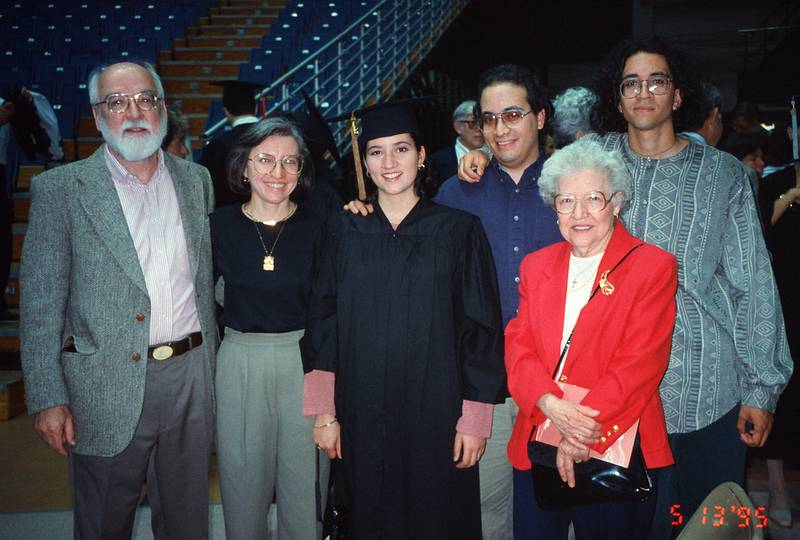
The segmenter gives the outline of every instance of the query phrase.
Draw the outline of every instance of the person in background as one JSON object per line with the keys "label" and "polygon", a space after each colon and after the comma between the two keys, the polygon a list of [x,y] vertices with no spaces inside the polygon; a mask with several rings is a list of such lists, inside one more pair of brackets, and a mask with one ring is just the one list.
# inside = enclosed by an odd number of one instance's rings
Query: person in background
{"label": "person in background", "polygon": [[330,458],[340,458],[348,501],[351,537],[355,540],[370,538],[395,538],[471,540],[481,538],[480,492],[477,465],[492,430],[492,408],[505,394],[505,373],[502,361],[502,331],[496,278],[489,246],[478,217],[430,201],[437,185],[428,175],[418,126],[409,105],[388,103],[357,112],[363,120],[358,149],[373,187],[374,212],[365,217],[347,212],[334,214],[329,220],[313,286],[309,325],[302,349],[306,373],[304,414],[315,417],[314,439]]}
{"label": "person in background", "polygon": [[191,153],[186,143],[187,139],[189,126],[185,118],[177,111],[167,110],[167,133],[161,146],[164,151],[181,158],[185,158]]}
{"label": "person in background", "polygon": [[721,95],[717,87],[708,82],[702,81],[699,84],[699,96],[702,107],[702,122],[698,122],[697,125],[688,130],[681,132],[680,135],[690,138],[701,144],[706,144],[716,147],[721,139],[724,127],[723,125],[721,108],[722,104]]}
{"label": "person in background", "polygon": [[589,116],[596,99],[594,93],[588,88],[577,86],[565,90],[553,99],[553,108],[554,112],[551,127],[557,150],[592,132],[590,125]]}
{"label": "person in background", "polygon": [[240,204],[246,200],[242,195],[234,194],[229,188],[227,173],[227,161],[232,148],[249,125],[259,120],[256,114],[257,102],[255,98],[256,92],[263,89],[263,85],[240,80],[227,80],[211,83],[224,89],[222,99],[225,115],[227,120],[228,130],[219,134],[204,147],[199,162],[209,170],[214,185],[216,206],[219,208],[233,204]]}
{"label": "person in background", "polygon": [[[588,460],[590,449],[603,454],[637,421],[642,454],[653,485],[657,485],[660,471],[673,463],[658,387],[668,364],[674,319],[677,270],[675,256],[631,236],[617,218],[632,189],[630,175],[619,153],[605,151],[594,141],[583,139],[558,151],[545,163],[539,181],[541,200],[553,206],[564,241],[527,255],[521,266],[519,314],[506,327],[506,361],[509,389],[520,409],[508,449],[515,476],[515,540],[565,539],[572,521],[576,538],[593,540],[644,539],[652,521],[656,498],[652,493],[646,502],[605,502],[547,511],[538,505],[526,446],[533,427],[549,419],[561,435],[556,458],[560,475],[569,485],[575,487],[574,464]],[[579,404],[567,401],[552,375],[558,370],[557,379],[590,390]],[[611,293],[597,294],[605,278],[615,287]]]}
{"label": "person in background", "polygon": [[[313,420],[302,415],[303,371],[299,345],[307,320],[315,251],[325,220],[298,204],[309,190],[314,171],[310,153],[298,127],[284,118],[268,118],[247,126],[232,149],[227,176],[233,193],[249,195],[247,203],[217,209],[210,217],[215,279],[225,280],[220,323],[226,328],[217,359],[216,386],[217,453],[226,535],[230,540],[267,538],[267,513],[275,492],[279,538],[314,539],[322,534],[315,507],[315,477],[317,453],[312,435]],[[327,486],[329,460],[323,456],[319,466],[320,487]],[[320,504],[324,510],[326,489],[322,489]]]}
{"label": "person in background", "polygon": [[[800,225],[800,164],[792,163],[790,147],[782,141],[771,141],[769,163],[777,168],[773,173],[762,177],[764,163],[761,156],[762,140],[760,134],[745,133],[727,138],[726,149],[748,166],[757,169],[759,180],[759,201],[766,245],[771,254],[772,266],[780,295],[789,346],[795,365],[800,357],[800,315],[796,307],[800,301],[800,289],[797,278],[800,273],[797,252],[797,241]],[[795,456],[800,443],[800,430],[797,425],[797,419],[800,414],[800,390],[796,371],[781,395],[776,411],[774,425],[770,437],[762,448],[753,448],[751,454],[766,460],[769,480],[769,496],[768,515],[772,523],[784,527],[792,527],[791,507],[784,472],[784,459]],[[774,136],[791,139],[791,129],[776,129]],[[779,148],[785,148],[784,154],[775,151]]]}
{"label": "person in background", "polygon": [[490,155],[489,150],[485,143],[484,138],[474,111],[476,104],[475,100],[467,100],[459,104],[452,113],[452,124],[457,136],[454,146],[445,148],[429,157],[432,178],[440,184],[456,174],[458,161],[464,154],[471,150],[481,150]]}

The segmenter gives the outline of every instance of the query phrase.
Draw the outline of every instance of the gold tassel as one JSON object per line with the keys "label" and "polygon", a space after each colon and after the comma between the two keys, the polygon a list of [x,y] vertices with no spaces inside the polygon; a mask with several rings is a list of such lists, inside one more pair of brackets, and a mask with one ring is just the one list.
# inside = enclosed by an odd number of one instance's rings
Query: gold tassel
{"label": "gold tassel", "polygon": [[354,113],[351,113],[350,122],[350,129],[352,148],[354,159],[358,193],[358,199],[364,201],[366,198],[365,184],[363,174],[360,152],[358,144],[358,137],[359,131],[356,122],[356,118]]}

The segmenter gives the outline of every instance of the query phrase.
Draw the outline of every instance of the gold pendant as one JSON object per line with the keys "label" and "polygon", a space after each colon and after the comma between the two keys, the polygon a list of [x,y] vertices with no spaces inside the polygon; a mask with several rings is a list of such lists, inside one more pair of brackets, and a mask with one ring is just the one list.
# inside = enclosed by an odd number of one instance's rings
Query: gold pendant
{"label": "gold pendant", "polygon": [[263,267],[262,267],[264,271],[274,271],[275,269],[275,261],[273,256],[269,255],[268,255],[264,257],[263,262]]}
{"label": "gold pendant", "polygon": [[614,293],[615,287],[607,279],[609,272],[607,269],[601,276],[599,281],[599,285],[601,292],[605,295],[610,295]]}

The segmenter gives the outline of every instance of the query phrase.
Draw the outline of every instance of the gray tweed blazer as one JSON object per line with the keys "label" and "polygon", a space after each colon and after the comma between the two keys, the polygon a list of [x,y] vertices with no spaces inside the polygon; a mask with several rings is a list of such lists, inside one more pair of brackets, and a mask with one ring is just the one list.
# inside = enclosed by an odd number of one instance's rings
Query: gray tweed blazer
{"label": "gray tweed blazer", "polygon": [[[21,298],[21,356],[29,413],[66,403],[72,410],[76,432],[76,453],[110,457],[124,450],[133,437],[143,405],[149,335],[150,302],[138,257],[101,148],[89,158],[48,171],[32,179],[29,223],[23,249],[20,274]],[[208,215],[213,208],[213,190],[206,168],[165,154],[165,161],[175,185],[195,288],[198,314],[206,345],[208,377],[212,384],[217,336],[214,313],[210,236]],[[62,352],[64,341],[73,337],[77,352]],[[146,315],[143,321],[136,320],[139,313]],[[136,352],[142,360],[131,360]]]}

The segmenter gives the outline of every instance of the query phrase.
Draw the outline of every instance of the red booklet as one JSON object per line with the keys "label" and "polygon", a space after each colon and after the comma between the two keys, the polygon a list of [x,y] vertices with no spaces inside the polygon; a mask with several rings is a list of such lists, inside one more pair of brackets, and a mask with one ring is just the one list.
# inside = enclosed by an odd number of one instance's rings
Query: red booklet
{"label": "red booklet", "polygon": [[[590,458],[594,458],[627,468],[630,462],[633,447],[638,429],[639,422],[638,420],[602,454],[590,449]],[[557,447],[562,439],[561,434],[549,419],[548,419],[536,429],[534,440]],[[564,392],[563,399],[573,403],[580,403],[589,390],[585,388],[571,384],[555,382]]]}

